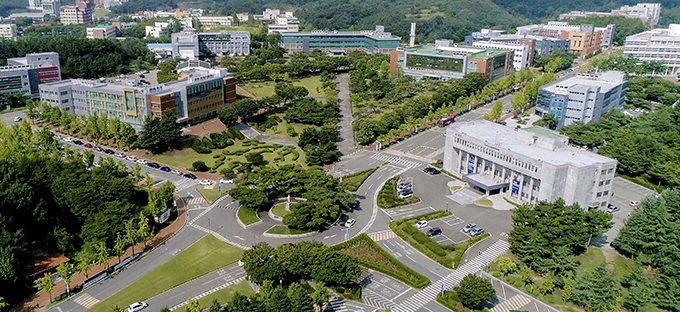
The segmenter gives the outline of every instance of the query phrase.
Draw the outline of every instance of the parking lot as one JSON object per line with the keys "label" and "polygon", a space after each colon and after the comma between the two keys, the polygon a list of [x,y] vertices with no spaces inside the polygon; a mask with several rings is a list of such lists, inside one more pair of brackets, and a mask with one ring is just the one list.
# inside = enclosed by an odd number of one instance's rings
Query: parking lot
{"label": "parking lot", "polygon": [[415,290],[402,282],[399,281],[384,274],[374,271],[370,271],[370,274],[361,282],[362,290],[362,301],[371,306],[384,309],[393,307],[410,296],[410,292],[414,294]]}
{"label": "parking lot", "polygon": [[430,230],[434,228],[441,228],[441,233],[430,237],[431,239],[441,245],[451,245],[460,243],[470,238],[469,234],[464,233],[462,230],[465,224],[464,220],[454,215],[450,215],[445,217],[429,221],[427,225],[418,229],[425,234]]}
{"label": "parking lot", "polygon": [[609,248],[609,244],[618,236],[618,233],[627,219],[634,209],[630,204],[633,201],[640,202],[646,197],[655,193],[656,192],[619,177],[615,177],[613,180],[612,191],[612,196],[609,203],[621,209],[613,214],[612,220],[614,223],[607,233],[593,240],[593,245]]}

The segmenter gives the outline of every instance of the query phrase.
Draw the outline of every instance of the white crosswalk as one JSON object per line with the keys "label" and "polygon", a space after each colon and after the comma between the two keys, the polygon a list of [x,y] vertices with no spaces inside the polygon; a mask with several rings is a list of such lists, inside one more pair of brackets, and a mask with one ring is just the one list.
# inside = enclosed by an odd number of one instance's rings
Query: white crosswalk
{"label": "white crosswalk", "polygon": [[391,164],[406,168],[415,168],[423,166],[423,164],[416,161],[410,160],[403,157],[396,156],[383,153],[374,153],[370,158],[387,162]]}
{"label": "white crosswalk", "polygon": [[189,199],[187,202],[190,205],[196,205],[206,203],[206,200],[202,197],[198,196],[200,197],[194,197]]}
{"label": "white crosswalk", "polygon": [[86,309],[88,309],[100,302],[100,300],[95,298],[89,294],[85,293],[74,299],[74,302],[79,305],[80,305]]}
{"label": "white crosswalk", "polygon": [[508,312],[514,310],[518,310],[522,307],[530,303],[531,301],[530,299],[520,294],[518,294],[504,301],[490,309],[491,312]]}
{"label": "white crosswalk", "polygon": [[380,241],[388,239],[397,237],[397,235],[391,230],[387,230],[383,231],[377,232],[367,234],[371,239],[377,242]]}
{"label": "white crosswalk", "polygon": [[238,283],[246,279],[245,275],[238,278],[232,280],[226,283],[212,289],[198,295],[188,300],[174,306],[170,308],[170,312],[176,310],[189,303],[189,301],[195,299],[199,299],[209,295],[225,288]]}
{"label": "white crosswalk", "polygon": [[179,192],[187,189],[192,188],[198,185],[199,180],[198,179],[194,179],[182,178],[181,180],[177,181],[174,182],[176,188],[175,192]]}
{"label": "white crosswalk", "polygon": [[509,243],[502,240],[498,240],[478,256],[464,264],[450,274],[439,280],[434,282],[393,308],[392,311],[399,312],[414,312],[416,311],[435,299],[438,293],[445,289],[449,289],[457,285],[466,275],[475,273],[481,270],[507,251],[509,247]]}

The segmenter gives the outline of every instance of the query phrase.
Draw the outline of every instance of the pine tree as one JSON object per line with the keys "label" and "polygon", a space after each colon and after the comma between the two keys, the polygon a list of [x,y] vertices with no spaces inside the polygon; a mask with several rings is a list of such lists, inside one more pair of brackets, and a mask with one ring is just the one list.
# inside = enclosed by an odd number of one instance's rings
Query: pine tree
{"label": "pine tree", "polygon": [[313,301],[312,297],[308,294],[306,289],[299,283],[294,283],[289,286],[288,291],[288,296],[290,300],[291,304],[291,312],[313,312]]}
{"label": "pine tree", "polygon": [[594,312],[604,312],[611,311],[615,305],[618,292],[614,275],[606,270],[602,265],[594,270],[577,277],[574,283],[574,287],[571,300],[576,303],[584,307],[589,311]]}

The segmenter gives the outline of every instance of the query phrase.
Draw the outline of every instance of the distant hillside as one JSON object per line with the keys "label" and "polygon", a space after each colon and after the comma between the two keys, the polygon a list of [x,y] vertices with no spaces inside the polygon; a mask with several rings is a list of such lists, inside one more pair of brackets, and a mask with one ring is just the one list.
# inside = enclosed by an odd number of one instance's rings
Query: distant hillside
{"label": "distant hillside", "polygon": [[595,11],[608,11],[619,7],[623,5],[633,5],[639,2],[651,2],[662,3],[662,9],[668,9],[674,7],[680,7],[680,1],[676,0],[656,0],[652,1],[632,0],[490,0],[514,14],[515,13],[532,20],[540,20],[552,17],[557,17],[559,14],[574,10]]}
{"label": "distant hillside", "polygon": [[462,40],[465,34],[483,27],[509,28],[527,21],[523,18],[512,15],[489,0],[328,0],[214,0],[208,3],[194,0],[181,2],[182,7],[190,2],[193,6],[199,2],[212,9],[224,14],[231,14],[238,11],[259,12],[266,7],[285,7],[296,8],[296,14],[304,23],[319,29],[333,30],[344,29],[373,29],[376,24],[384,25],[389,32],[404,37],[408,36],[411,21],[418,22],[417,30],[418,40],[427,42],[442,38]]}

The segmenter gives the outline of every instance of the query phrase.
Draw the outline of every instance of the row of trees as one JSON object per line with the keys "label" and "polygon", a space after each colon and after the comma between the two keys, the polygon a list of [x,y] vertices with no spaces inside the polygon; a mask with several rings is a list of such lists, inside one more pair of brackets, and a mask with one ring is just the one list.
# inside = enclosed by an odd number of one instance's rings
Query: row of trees
{"label": "row of trees", "polygon": [[[238,293],[234,295],[229,304],[225,306],[220,305],[216,300],[209,308],[207,312],[275,312],[282,311],[305,312],[323,311],[324,308],[329,299],[329,295],[327,290],[322,282],[317,283],[315,288],[311,289],[305,282],[293,283],[286,287],[278,286],[274,287],[272,281],[264,281],[260,287],[259,291],[256,295],[249,297]],[[204,310],[199,306],[197,300],[189,304],[187,311],[192,312],[200,312]]]}
{"label": "row of trees", "polygon": [[653,187],[657,186],[672,187],[680,186],[680,168],[676,165],[680,159],[680,152],[676,147],[680,145],[680,136],[676,135],[680,132],[680,106],[662,106],[653,111],[634,118],[626,116],[622,112],[614,110],[608,113],[599,122],[579,123],[560,128],[560,132],[569,137],[571,143],[592,148],[598,147],[598,153],[618,160],[617,172],[630,177],[636,177],[645,181]]}
{"label": "row of trees", "polygon": [[555,74],[549,74],[544,74],[531,81],[527,83],[523,89],[517,92],[512,96],[511,101],[513,109],[518,110],[523,108],[537,100],[538,93],[538,89],[542,86],[555,80],[556,78]]}
{"label": "row of trees", "polygon": [[656,77],[648,77],[639,76],[635,77],[631,77],[628,82],[628,90],[626,96],[627,103],[640,108],[650,109],[653,101],[665,105],[672,105],[680,101],[680,86],[666,80]]}
{"label": "row of trees", "polygon": [[551,55],[542,55],[535,59],[533,66],[542,68],[544,72],[549,73],[556,73],[567,69],[571,67],[573,63],[577,56],[573,54],[563,54],[558,53]]}
{"label": "row of trees", "polygon": [[286,165],[278,168],[258,167],[249,172],[245,172],[236,182],[236,186],[230,190],[230,194],[234,199],[239,200],[242,206],[258,211],[263,211],[271,207],[275,199],[289,196],[307,198],[308,202],[292,205],[290,214],[284,217],[284,223],[292,228],[307,230],[322,230],[337,220],[341,214],[355,204],[356,200],[351,195],[340,188],[338,180],[329,175],[320,168],[316,167],[305,170],[299,166],[291,165]]}
{"label": "row of trees", "polygon": [[655,61],[642,61],[633,56],[622,56],[622,50],[608,54],[594,57],[587,67],[583,67],[582,70],[588,69],[588,67],[594,67],[601,71],[612,70],[621,71],[633,75],[641,75],[665,72],[666,68],[661,62]]}

